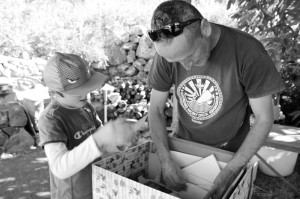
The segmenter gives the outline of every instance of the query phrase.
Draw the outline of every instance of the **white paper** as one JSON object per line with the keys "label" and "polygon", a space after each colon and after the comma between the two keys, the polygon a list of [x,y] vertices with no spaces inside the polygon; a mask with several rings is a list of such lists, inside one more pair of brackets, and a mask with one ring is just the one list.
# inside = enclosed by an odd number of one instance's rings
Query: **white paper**
{"label": "white paper", "polygon": [[204,158],[201,157],[188,154],[175,151],[170,151],[172,157],[174,161],[178,164],[180,168],[183,168],[192,164]]}
{"label": "white paper", "polygon": [[187,179],[188,175],[192,174],[193,175],[203,179],[211,183],[213,183],[215,179],[220,172],[221,170],[217,161],[214,155],[211,155],[197,162],[182,169],[183,172],[186,179]]}

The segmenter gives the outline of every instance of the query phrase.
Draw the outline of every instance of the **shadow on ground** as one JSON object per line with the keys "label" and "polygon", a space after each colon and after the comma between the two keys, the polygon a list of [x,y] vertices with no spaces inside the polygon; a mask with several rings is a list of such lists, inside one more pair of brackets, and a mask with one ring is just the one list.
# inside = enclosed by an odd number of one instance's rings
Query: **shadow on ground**
{"label": "shadow on ground", "polygon": [[28,149],[17,154],[16,157],[9,159],[0,159],[0,199],[35,199],[50,198],[50,193],[48,168],[48,164],[43,149]]}

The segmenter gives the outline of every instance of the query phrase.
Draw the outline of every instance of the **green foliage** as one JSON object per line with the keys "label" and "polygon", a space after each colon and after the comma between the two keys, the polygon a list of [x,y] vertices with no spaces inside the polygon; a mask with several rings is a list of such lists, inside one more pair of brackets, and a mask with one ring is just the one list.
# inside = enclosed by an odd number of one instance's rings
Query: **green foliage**
{"label": "green foliage", "polygon": [[142,24],[149,27],[152,13],[155,8],[162,0],[142,0],[138,3],[133,0],[111,0],[107,1],[91,0],[80,1],[70,0],[63,0],[59,1],[51,0],[46,1],[40,0],[0,0],[0,22],[1,26],[0,33],[0,54],[23,58],[27,58],[38,57],[46,59],[56,51],[60,51],[80,54],[89,61],[100,61],[106,59],[104,52],[104,46],[133,25]]}
{"label": "green foliage", "polygon": [[[294,125],[300,125],[298,121],[300,117],[296,117],[292,118],[294,114],[288,115],[295,110],[300,110],[300,39],[299,35],[300,31],[300,1],[296,0],[237,0],[239,10],[231,17],[237,20],[239,29],[243,30],[250,33],[258,38],[265,45],[266,49],[274,62],[278,70],[280,70],[286,86],[286,90],[281,95],[281,105],[284,112],[289,117],[287,123]],[[228,8],[237,1],[234,0],[228,0]]]}

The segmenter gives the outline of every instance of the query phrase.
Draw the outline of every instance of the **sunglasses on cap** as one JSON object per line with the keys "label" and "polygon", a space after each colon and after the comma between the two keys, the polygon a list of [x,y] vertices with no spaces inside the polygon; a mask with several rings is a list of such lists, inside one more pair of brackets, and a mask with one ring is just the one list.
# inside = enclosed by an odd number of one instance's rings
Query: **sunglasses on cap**
{"label": "sunglasses on cap", "polygon": [[197,19],[193,19],[183,22],[175,22],[177,23],[167,25],[162,27],[162,28],[155,30],[150,30],[149,29],[148,34],[152,41],[159,41],[161,37],[162,34],[166,36],[164,37],[170,38],[178,36],[182,33],[184,28],[189,25],[197,21],[201,21],[203,19],[201,18],[195,18]]}

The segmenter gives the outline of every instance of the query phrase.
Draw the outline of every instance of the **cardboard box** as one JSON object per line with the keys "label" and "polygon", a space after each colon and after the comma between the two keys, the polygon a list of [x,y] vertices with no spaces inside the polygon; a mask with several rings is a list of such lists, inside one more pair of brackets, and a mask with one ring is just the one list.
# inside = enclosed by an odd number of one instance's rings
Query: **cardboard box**
{"label": "cardboard box", "polygon": [[[142,199],[179,199],[177,197],[142,184],[137,181],[137,177],[141,175],[148,177],[149,171],[149,154],[153,151],[152,142],[148,142],[129,149],[126,151],[103,159],[93,164],[93,172],[92,176],[93,186],[93,199],[109,199],[113,198],[120,199],[133,199],[137,198]],[[207,146],[172,137],[169,140],[170,149],[176,151],[202,157],[206,157],[212,154],[220,161],[225,163],[229,162],[233,155],[233,153]],[[249,163],[246,167],[240,174],[227,191],[223,198],[236,199],[251,199],[253,188],[253,184],[256,174],[257,165]]]}

